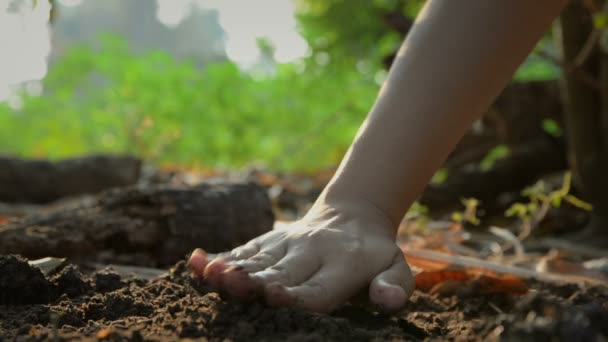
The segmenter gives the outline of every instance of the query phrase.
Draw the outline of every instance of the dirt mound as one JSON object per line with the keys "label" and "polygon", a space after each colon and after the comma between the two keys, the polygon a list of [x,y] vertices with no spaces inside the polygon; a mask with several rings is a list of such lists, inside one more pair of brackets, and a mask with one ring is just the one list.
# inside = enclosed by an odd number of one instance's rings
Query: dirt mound
{"label": "dirt mound", "polygon": [[18,256],[8,255],[0,255],[0,305],[46,303],[55,296],[56,290],[52,283],[47,279],[39,269],[30,266],[26,260]]}
{"label": "dirt mound", "polygon": [[75,265],[68,265],[49,278],[18,256],[0,256],[0,288],[2,295],[0,310],[0,335],[9,340],[37,341],[54,339],[66,341],[71,340],[154,341],[160,340],[195,339],[247,341],[326,341],[441,340],[445,339],[474,340],[502,339],[507,340],[531,340],[598,341],[608,339],[608,289],[599,287],[585,289],[574,286],[551,286],[539,283],[531,284],[532,289],[524,296],[503,294],[482,296],[472,293],[467,296],[430,294],[416,291],[405,312],[397,316],[385,316],[363,307],[348,305],[330,315],[318,314],[295,309],[273,309],[258,303],[243,304],[226,301],[199,280],[191,277],[183,261],[179,262],[168,275],[150,281],[134,278],[126,279],[109,269],[83,274]]}

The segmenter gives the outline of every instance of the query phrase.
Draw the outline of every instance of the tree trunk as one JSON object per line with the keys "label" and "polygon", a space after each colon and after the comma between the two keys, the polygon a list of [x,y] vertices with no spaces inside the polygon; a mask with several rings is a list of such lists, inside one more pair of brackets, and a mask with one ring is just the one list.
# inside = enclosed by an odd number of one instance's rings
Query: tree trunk
{"label": "tree trunk", "polygon": [[[558,42],[561,48],[566,68],[562,86],[562,98],[564,102],[565,112],[566,135],[568,146],[568,160],[574,175],[575,184],[582,192],[585,198],[593,204],[593,234],[597,236],[599,229],[604,237],[608,235],[608,199],[608,146],[607,141],[608,137],[606,109],[608,105],[603,98],[602,93],[588,81],[590,76],[600,81],[601,65],[606,63],[599,48],[596,44],[580,65],[576,65],[577,59],[594,29],[591,15],[582,2],[576,0],[571,2],[561,15],[557,32]],[[604,79],[600,85],[606,84]]]}

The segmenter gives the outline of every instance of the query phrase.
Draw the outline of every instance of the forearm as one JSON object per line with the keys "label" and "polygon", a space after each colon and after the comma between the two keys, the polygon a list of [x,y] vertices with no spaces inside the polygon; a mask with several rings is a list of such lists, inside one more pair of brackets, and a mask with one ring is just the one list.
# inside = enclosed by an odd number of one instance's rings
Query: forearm
{"label": "forearm", "polygon": [[323,201],[366,201],[372,204],[390,219],[395,228],[407,209],[420,193],[474,120],[483,113],[509,81],[513,73],[567,2],[566,0],[467,0],[463,1],[429,0],[421,13],[399,52],[376,101],[334,177],[321,196]]}

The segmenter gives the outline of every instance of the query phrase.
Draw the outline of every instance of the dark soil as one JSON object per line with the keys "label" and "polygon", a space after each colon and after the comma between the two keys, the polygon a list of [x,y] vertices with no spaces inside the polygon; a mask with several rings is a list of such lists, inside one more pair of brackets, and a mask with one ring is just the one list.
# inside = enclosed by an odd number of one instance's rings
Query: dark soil
{"label": "dark soil", "polygon": [[258,303],[245,304],[226,301],[189,274],[184,261],[180,261],[166,275],[150,281],[136,278],[125,279],[109,269],[84,272],[71,263],[48,277],[18,256],[0,255],[0,334],[5,340],[28,341],[55,340],[61,341],[76,340],[146,341],[188,339],[219,341],[319,341],[449,340],[564,341],[606,341],[608,337],[608,289],[604,287],[581,288],[571,285],[531,284],[531,290],[525,295],[496,294],[484,296],[470,292],[453,295],[429,294],[416,290],[404,314],[393,316],[384,316],[364,307],[348,305],[330,315],[312,313],[294,309],[273,309]]}

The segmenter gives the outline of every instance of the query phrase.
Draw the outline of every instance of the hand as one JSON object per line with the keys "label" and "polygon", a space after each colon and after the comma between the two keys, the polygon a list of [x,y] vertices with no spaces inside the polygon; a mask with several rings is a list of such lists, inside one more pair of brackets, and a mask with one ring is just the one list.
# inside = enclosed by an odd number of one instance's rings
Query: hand
{"label": "hand", "polygon": [[403,255],[394,240],[394,229],[386,218],[379,214],[375,208],[364,206],[333,206],[325,203],[315,205],[303,219],[283,228],[271,231],[227,253],[211,257],[198,248],[190,256],[189,265],[196,274],[204,278],[221,292],[239,300],[250,300],[262,297],[270,306],[296,306],[317,312],[329,312],[369,285],[369,300],[387,314],[402,309],[413,290],[413,278]]}

